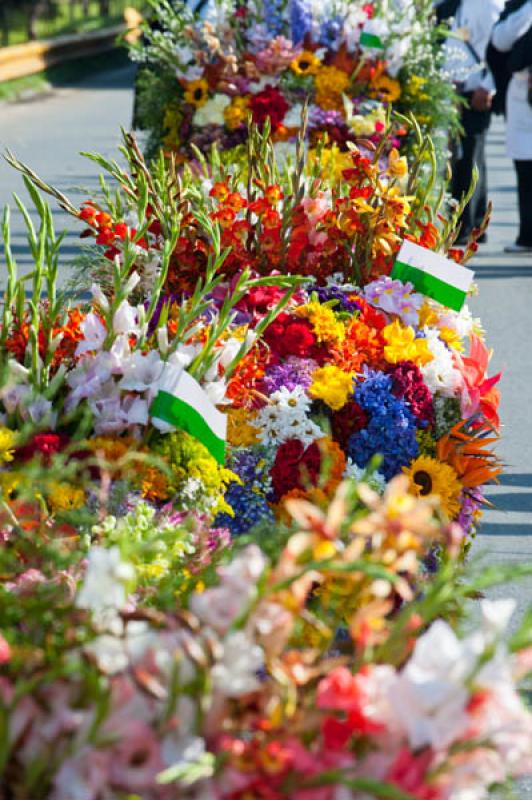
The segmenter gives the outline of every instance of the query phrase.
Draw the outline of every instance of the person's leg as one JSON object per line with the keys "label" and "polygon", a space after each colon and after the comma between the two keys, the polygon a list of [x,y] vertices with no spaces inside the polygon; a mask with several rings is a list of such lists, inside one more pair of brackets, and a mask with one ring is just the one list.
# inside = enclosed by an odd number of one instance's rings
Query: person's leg
{"label": "person's leg", "polygon": [[486,130],[475,135],[473,161],[478,170],[478,179],[474,194],[471,200],[471,218],[475,227],[479,227],[483,221],[486,213],[488,204],[487,179],[487,172],[485,146],[486,140]]}
{"label": "person's leg", "polygon": [[[473,172],[475,147],[475,135],[465,132],[456,149],[452,164],[452,170],[451,193],[454,199],[461,201],[462,197],[467,193],[471,184]],[[462,214],[461,221],[460,237],[468,235],[474,225],[473,218],[471,212],[471,202],[465,208]]]}
{"label": "person's leg", "polygon": [[532,247],[532,160],[520,161],[514,161],[517,175],[517,180],[519,211],[520,224],[517,244],[523,246]]}

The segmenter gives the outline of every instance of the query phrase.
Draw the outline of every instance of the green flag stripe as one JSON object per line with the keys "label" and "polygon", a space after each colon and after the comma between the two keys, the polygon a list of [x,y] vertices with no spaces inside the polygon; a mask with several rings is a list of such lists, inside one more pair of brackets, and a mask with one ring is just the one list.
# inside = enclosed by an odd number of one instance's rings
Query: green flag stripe
{"label": "green flag stripe", "polygon": [[216,435],[202,417],[191,405],[169,393],[160,390],[152,403],[150,410],[151,416],[159,418],[168,423],[185,431],[194,437],[204,445],[217,462],[223,465],[225,460],[225,442]]}
{"label": "green flag stripe", "polygon": [[379,49],[383,49],[383,44],[379,36],[375,34],[364,32],[362,32],[360,38],[360,44],[363,46],[371,47]]}
{"label": "green flag stripe", "polygon": [[466,298],[466,292],[445,282],[431,274],[400,261],[396,261],[394,265],[391,277],[405,282],[409,281],[413,284],[416,290],[425,295],[458,312],[462,309]]}

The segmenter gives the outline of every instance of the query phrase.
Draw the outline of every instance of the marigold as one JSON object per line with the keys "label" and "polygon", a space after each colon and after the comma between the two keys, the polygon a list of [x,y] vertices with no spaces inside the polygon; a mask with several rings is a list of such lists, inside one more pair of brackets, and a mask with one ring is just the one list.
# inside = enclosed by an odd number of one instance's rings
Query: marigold
{"label": "marigold", "polygon": [[85,493],[83,489],[66,483],[54,482],[51,487],[48,497],[49,504],[54,511],[65,511],[74,510],[82,507],[85,502]]}
{"label": "marigold", "polygon": [[352,372],[345,372],[336,366],[331,364],[315,370],[312,376],[313,380],[308,392],[311,397],[323,400],[333,411],[339,411],[347,402],[353,390],[353,378],[354,376]]}
{"label": "marigold", "polygon": [[349,85],[349,76],[343,71],[333,66],[325,66],[320,69],[316,75],[315,81],[316,95],[316,101],[317,105],[326,110],[343,110],[343,99],[342,95],[347,89]]}

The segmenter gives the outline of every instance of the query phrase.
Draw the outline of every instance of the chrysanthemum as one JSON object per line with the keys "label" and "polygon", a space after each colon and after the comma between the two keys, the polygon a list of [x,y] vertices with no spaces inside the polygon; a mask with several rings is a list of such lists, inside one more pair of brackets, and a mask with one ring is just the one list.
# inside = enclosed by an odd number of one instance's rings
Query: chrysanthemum
{"label": "chrysanthemum", "polygon": [[343,100],[342,95],[347,89],[349,85],[349,77],[344,71],[340,70],[333,66],[321,67],[315,78],[316,96],[316,101],[317,105],[326,110],[342,110],[343,106]]}
{"label": "chrysanthemum", "polygon": [[451,519],[455,518],[460,510],[460,497],[462,486],[454,469],[447,464],[430,457],[421,455],[407,468],[403,468],[404,473],[410,478],[410,492],[418,497],[436,496],[444,513]]}
{"label": "chrysanthemum", "polygon": [[331,364],[315,370],[313,377],[313,381],[308,391],[309,395],[313,398],[323,400],[333,411],[339,411],[346,403],[353,390],[353,380],[354,376],[351,372],[346,372]]}

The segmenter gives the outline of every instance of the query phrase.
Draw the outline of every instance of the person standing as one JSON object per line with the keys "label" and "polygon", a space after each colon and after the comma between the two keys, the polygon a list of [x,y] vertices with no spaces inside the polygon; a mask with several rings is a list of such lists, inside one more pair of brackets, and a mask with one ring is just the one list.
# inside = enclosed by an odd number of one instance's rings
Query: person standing
{"label": "person standing", "polygon": [[492,34],[492,45],[497,51],[508,54],[506,65],[507,72],[511,75],[506,94],[506,142],[508,156],[513,159],[517,177],[519,216],[519,233],[515,243],[505,247],[505,252],[514,253],[532,252],[532,0],[509,0]]}
{"label": "person standing", "polygon": [[487,209],[487,174],[485,150],[486,135],[490,124],[492,99],[495,91],[494,81],[485,61],[486,53],[494,25],[498,21],[505,0],[447,0],[435,9],[439,21],[449,15],[454,17],[451,27],[451,35],[446,45],[447,53],[447,68],[465,103],[460,117],[464,133],[455,144],[452,161],[451,193],[456,200],[460,200],[470,189],[475,167],[478,171],[478,181],[474,192],[462,215],[458,244],[465,243],[473,229],[481,225]]}

